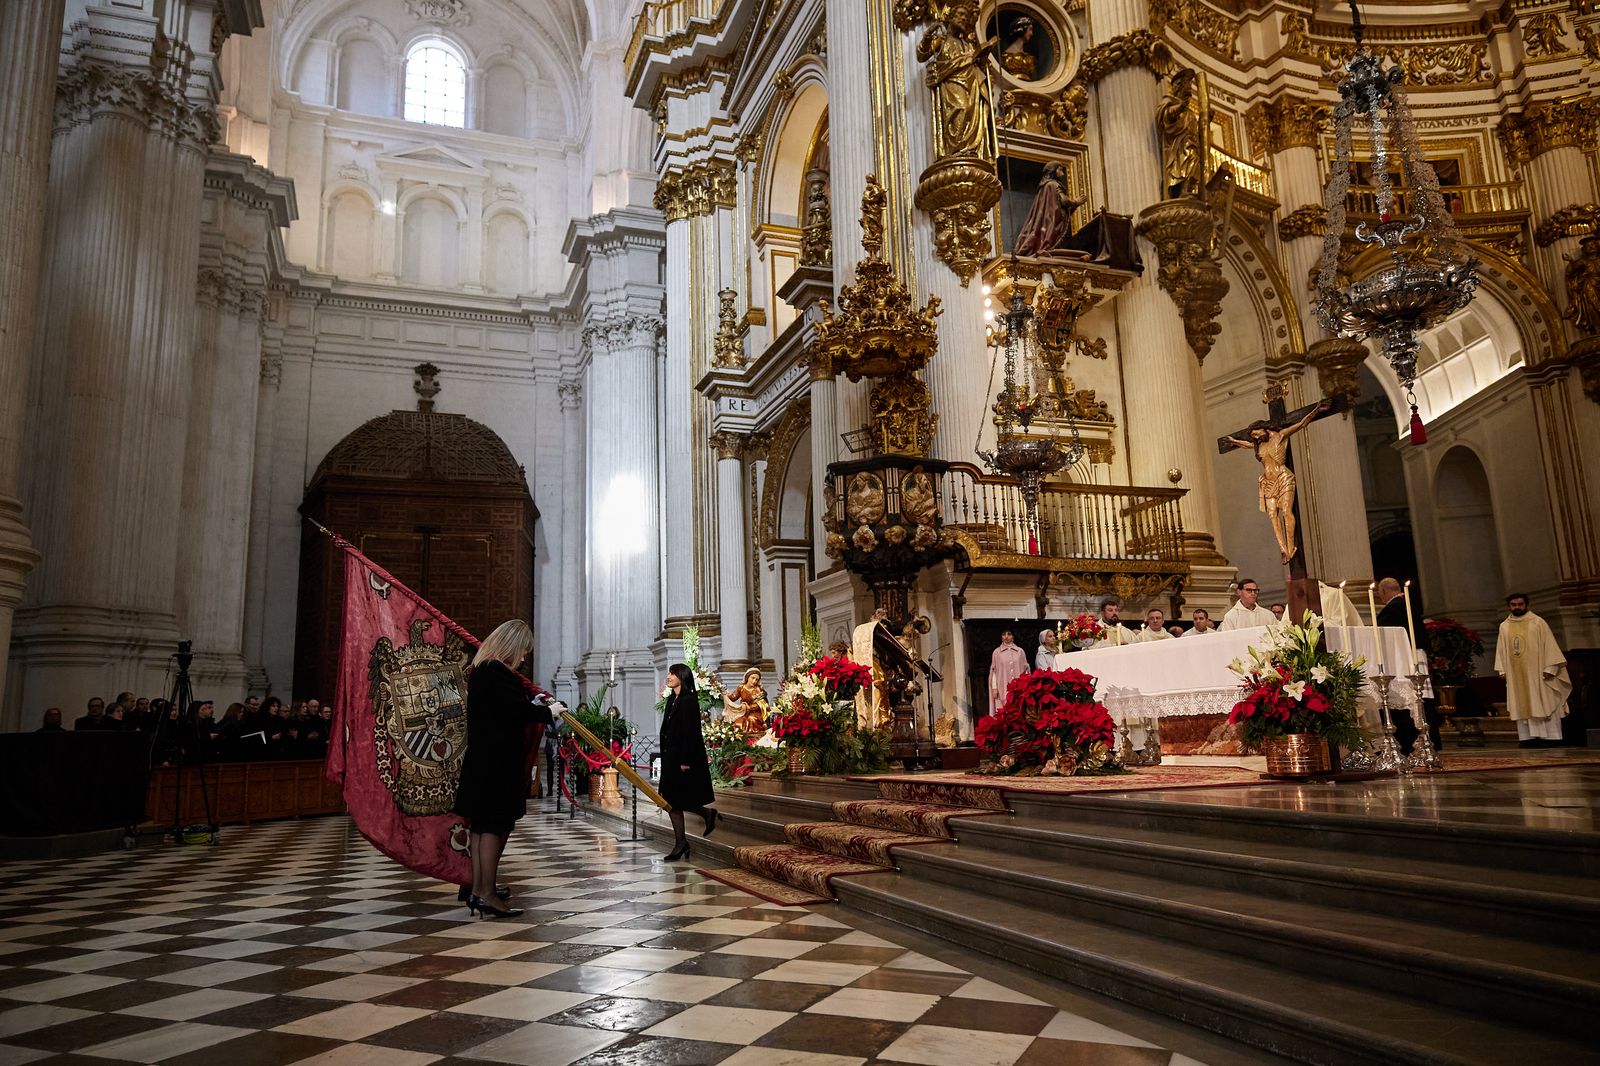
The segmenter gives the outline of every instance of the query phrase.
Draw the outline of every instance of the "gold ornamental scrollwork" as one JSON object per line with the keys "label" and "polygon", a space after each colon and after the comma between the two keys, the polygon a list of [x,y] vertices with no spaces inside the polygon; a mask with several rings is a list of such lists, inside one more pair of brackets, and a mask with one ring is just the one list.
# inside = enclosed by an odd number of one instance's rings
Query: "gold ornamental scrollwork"
{"label": "gold ornamental scrollwork", "polygon": [[737,186],[734,161],[714,159],[667,171],[659,180],[653,198],[653,205],[671,222],[707,215],[719,208],[733,209],[737,201]]}
{"label": "gold ornamental scrollwork", "polygon": [[1182,199],[1160,202],[1142,212],[1136,224],[1136,231],[1155,245],[1159,259],[1157,281],[1177,305],[1183,320],[1186,340],[1202,364],[1221,330],[1216,320],[1220,316],[1222,300],[1230,288],[1215,254],[1217,224],[1210,205],[1201,200]]}
{"label": "gold ornamental scrollwork", "polygon": [[1218,54],[1230,59],[1238,59],[1238,40],[1241,24],[1238,19],[1213,10],[1197,0],[1150,0],[1149,13],[1151,28],[1158,33],[1170,26],[1185,36]]}
{"label": "gold ornamental scrollwork", "polygon": [[[1380,30],[1369,29],[1365,46],[1402,70],[1407,84],[1413,86],[1450,86],[1486,82],[1492,77],[1488,59],[1488,41],[1481,36],[1441,44],[1386,41],[1380,39]],[[1318,62],[1326,79],[1336,80],[1354,48],[1352,39],[1320,40],[1312,36],[1310,24],[1302,13],[1289,12],[1282,15],[1280,25],[1285,51]]]}
{"label": "gold ornamental scrollwork", "polygon": [[1364,343],[1351,339],[1334,337],[1321,340],[1308,347],[1306,354],[1307,361],[1317,369],[1319,387],[1324,397],[1331,399],[1342,395],[1351,404],[1359,397],[1358,373],[1369,352]]}
{"label": "gold ornamental scrollwork", "polygon": [[886,196],[875,175],[868,175],[862,199],[862,245],[867,254],[856,267],[856,280],[839,290],[837,315],[825,299],[814,345],[817,357],[825,358],[833,373],[844,373],[851,381],[920,370],[937,350],[938,297],[931,297],[920,310],[891,265],[881,257]]}
{"label": "gold ornamental scrollwork", "polygon": [[1164,79],[1175,69],[1175,63],[1168,45],[1150,30],[1140,29],[1114,38],[1086,50],[1078,75],[1089,85],[1094,85],[1114,71],[1131,67],[1141,67]]}
{"label": "gold ornamental scrollwork", "polygon": [[1273,154],[1297,147],[1316,147],[1321,130],[1325,127],[1331,114],[1331,108],[1327,105],[1286,93],[1274,99],[1260,102],[1247,111],[1245,121],[1252,149],[1260,156],[1269,159]]}
{"label": "gold ornamental scrollwork", "polygon": [[1290,212],[1280,219],[1277,226],[1279,240],[1286,242],[1308,236],[1322,237],[1326,231],[1327,217],[1325,208],[1318,205],[1305,205]]}
{"label": "gold ornamental scrollwork", "polygon": [[1589,203],[1582,205],[1572,205],[1554,212],[1534,230],[1534,238],[1539,247],[1546,247],[1565,237],[1583,236],[1600,231],[1600,204]]}
{"label": "gold ornamental scrollwork", "polygon": [[824,299],[816,337],[806,354],[814,377],[843,372],[850,380],[877,379],[868,399],[874,434],[881,452],[927,456],[937,424],[928,387],[917,374],[937,350],[938,297],[933,297],[920,309],[892,266],[881,258],[886,196],[875,175],[868,175],[862,198],[862,245],[867,254],[856,266],[856,280],[840,289],[838,315]]}
{"label": "gold ornamental scrollwork", "polygon": [[799,261],[799,265],[827,267],[832,266],[832,222],[828,171],[813,168],[806,174],[806,196]]}
{"label": "gold ornamental scrollwork", "polygon": [[712,366],[724,369],[739,369],[745,365],[744,347],[735,304],[737,293],[734,289],[719,290],[718,328],[714,337]]}
{"label": "gold ornamental scrollwork", "polygon": [[1600,97],[1579,97],[1532,105],[1520,114],[1507,115],[1495,130],[1508,161],[1519,167],[1553,149],[1564,147],[1576,147],[1585,151],[1594,151],[1597,143],[1597,127],[1600,123]]}

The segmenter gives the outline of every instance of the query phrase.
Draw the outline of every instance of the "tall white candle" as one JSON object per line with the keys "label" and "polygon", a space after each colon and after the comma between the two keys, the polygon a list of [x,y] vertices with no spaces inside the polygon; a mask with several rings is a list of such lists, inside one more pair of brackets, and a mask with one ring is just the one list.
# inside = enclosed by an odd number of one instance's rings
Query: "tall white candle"
{"label": "tall white candle", "polygon": [[613,683],[615,682],[615,673],[616,653],[612,652],[609,658],[609,673],[608,680]]}
{"label": "tall white candle", "polygon": [[1380,674],[1383,672],[1382,652],[1375,593],[1376,582],[1369,584],[1368,595],[1374,645],[1374,661]]}
{"label": "tall white candle", "polygon": [[1411,582],[1408,578],[1404,583],[1403,588],[1406,610],[1408,635],[1413,663],[1415,662],[1417,643],[1412,603],[1410,594]]}

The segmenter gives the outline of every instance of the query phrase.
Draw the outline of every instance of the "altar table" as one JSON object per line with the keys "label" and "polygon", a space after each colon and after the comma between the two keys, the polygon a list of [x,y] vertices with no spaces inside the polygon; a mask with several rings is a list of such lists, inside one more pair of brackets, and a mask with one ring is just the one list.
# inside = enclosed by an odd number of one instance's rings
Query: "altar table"
{"label": "altar table", "polygon": [[[1118,646],[1106,646],[1057,654],[1054,663],[1056,670],[1076,669],[1097,678],[1097,696],[1121,726],[1164,717],[1228,714],[1240,698],[1240,678],[1228,668],[1234,658],[1250,663],[1250,646],[1265,647],[1267,627],[1254,627]],[[1377,652],[1372,627],[1326,627],[1323,634],[1329,648],[1367,657],[1363,670],[1369,677],[1380,672],[1398,673],[1414,656],[1405,628],[1387,627],[1380,628],[1381,656]],[[1371,684],[1364,689],[1360,704],[1363,728],[1377,729],[1377,693]],[[1414,707],[1415,699],[1408,681],[1396,678],[1391,691],[1391,706]]]}

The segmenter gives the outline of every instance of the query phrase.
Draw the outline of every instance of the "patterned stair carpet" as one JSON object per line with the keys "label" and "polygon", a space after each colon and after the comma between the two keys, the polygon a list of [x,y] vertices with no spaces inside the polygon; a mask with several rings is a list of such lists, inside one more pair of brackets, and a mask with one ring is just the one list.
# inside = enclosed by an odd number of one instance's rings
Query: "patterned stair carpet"
{"label": "patterned stair carpet", "polygon": [[1159,789],[1226,787],[1269,782],[1259,772],[1231,767],[1177,766],[1140,767],[1127,774],[1074,777],[999,777],[948,771],[923,772],[912,775],[850,779],[876,781],[884,799],[971,806],[999,810],[1005,809],[1004,793],[1128,792]]}
{"label": "patterned stair carpet", "polygon": [[703,868],[699,871],[706,876],[755,896],[769,903],[787,906],[801,906],[834,902],[832,895],[818,895],[737,867],[722,868]]}
{"label": "patterned stair carpet", "polygon": [[954,835],[949,824],[954,817],[994,816],[1007,813],[1001,810],[880,799],[876,800],[840,800],[831,805],[836,821],[896,831],[917,836],[951,839]]}
{"label": "patterned stair carpet", "polygon": [[890,849],[898,846],[951,843],[950,838],[943,836],[909,835],[898,830],[835,821],[831,822],[791,823],[784,827],[785,837],[793,844],[846,859],[888,867],[895,865]]}
{"label": "patterned stair carpet", "polygon": [[806,891],[833,898],[829,883],[836,876],[859,874],[892,872],[892,867],[879,864],[865,863],[792,844],[744,845],[735,849],[735,862],[743,869]]}

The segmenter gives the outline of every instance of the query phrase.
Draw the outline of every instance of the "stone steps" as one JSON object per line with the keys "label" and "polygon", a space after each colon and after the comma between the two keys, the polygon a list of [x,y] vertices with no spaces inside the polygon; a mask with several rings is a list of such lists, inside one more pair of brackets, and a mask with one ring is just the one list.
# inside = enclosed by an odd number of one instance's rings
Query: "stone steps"
{"label": "stone steps", "polygon": [[1600,1051],[1591,1040],[1563,1038],[1467,1010],[1455,1009],[1372,988],[1367,982],[1332,979],[1293,963],[1285,965],[1113,925],[1103,920],[1067,915],[900,872],[835,882],[839,901],[865,912],[1040,971],[1073,985],[1099,992],[1279,1054],[1316,1064],[1466,1066],[1542,1063],[1582,1066],[1600,1065]]}
{"label": "stone steps", "polygon": [[[1447,825],[1427,821],[1243,808],[1121,795],[1021,796],[1012,792],[1013,815],[952,820],[956,842],[896,849],[897,872],[833,880],[840,903],[1280,1054],[1315,1063],[1597,1063],[1589,1027],[1600,1006],[1600,967],[1591,960],[1600,939],[1600,884],[1585,876],[1598,835]],[[718,795],[723,818],[713,842],[695,843],[694,862],[726,861],[735,845],[783,842],[785,823],[826,820],[835,799],[866,798],[857,782],[772,779]]]}

